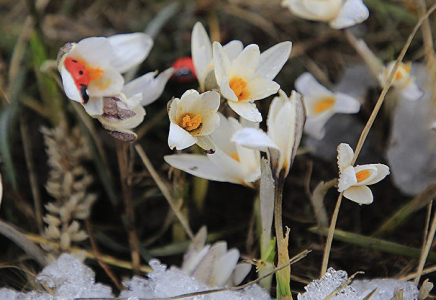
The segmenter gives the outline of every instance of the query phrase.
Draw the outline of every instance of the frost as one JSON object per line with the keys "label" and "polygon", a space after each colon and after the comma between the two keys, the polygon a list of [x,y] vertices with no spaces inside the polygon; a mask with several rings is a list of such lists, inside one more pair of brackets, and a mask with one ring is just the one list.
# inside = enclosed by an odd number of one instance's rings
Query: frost
{"label": "frost", "polygon": [[[148,275],[149,279],[134,277],[130,280],[122,282],[127,289],[121,292],[120,297],[123,298],[133,297],[144,298],[157,298],[172,297],[184,294],[204,291],[213,289],[191,277],[186,273],[174,266],[167,269],[165,265],[161,264],[156,260],[151,260],[150,264],[154,271]],[[210,300],[257,300],[270,299],[268,293],[257,285],[238,291],[228,291],[185,298],[183,299]]]}
{"label": "frost", "polygon": [[[376,290],[374,294],[370,297],[370,300],[388,300],[394,297],[395,290],[403,290],[403,298],[409,300],[417,300],[419,292],[415,283],[411,282],[403,281],[392,279],[374,279],[372,280],[354,280],[351,285],[346,286],[330,299],[333,300],[358,300],[365,299],[372,291]],[[348,274],[344,271],[337,271],[332,268],[330,268],[322,279],[313,281],[312,283],[305,287],[306,293],[298,295],[298,300],[317,300],[326,298],[340,286],[348,280]]]}

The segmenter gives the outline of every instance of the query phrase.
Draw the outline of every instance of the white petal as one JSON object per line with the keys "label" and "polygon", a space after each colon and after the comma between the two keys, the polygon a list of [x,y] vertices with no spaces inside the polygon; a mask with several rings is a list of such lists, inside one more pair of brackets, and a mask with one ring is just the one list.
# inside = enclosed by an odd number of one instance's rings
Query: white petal
{"label": "white petal", "polygon": [[246,182],[251,182],[255,181],[260,178],[261,174],[260,165],[260,151],[256,150],[249,149],[240,145],[237,145],[237,151],[240,161],[240,165],[244,166],[243,169],[248,171],[248,174],[244,175]]}
{"label": "white petal", "polygon": [[262,53],[260,57],[259,64],[256,70],[254,77],[259,76],[266,79],[273,80],[282,68],[289,58],[291,51],[292,47],[292,43],[288,41],[282,42],[270,48]]}
{"label": "white petal", "polygon": [[189,256],[190,257],[185,260],[184,261],[182,267],[183,271],[190,275],[193,273],[203,259],[207,254],[210,248],[210,245],[206,245],[206,246],[198,250],[198,252]]}
{"label": "white petal", "polygon": [[220,85],[223,80],[223,76],[227,75],[228,71],[230,67],[230,61],[228,57],[221,44],[217,42],[213,42],[213,50],[214,68],[216,80],[221,89],[221,85]]}
{"label": "white petal", "polygon": [[356,178],[358,173],[362,171],[367,171],[369,174],[369,176],[365,179],[355,184],[355,186],[368,185],[368,183],[372,181],[377,175],[378,172],[376,167],[374,165],[368,165],[370,164],[365,165],[359,165],[353,168],[356,174]]}
{"label": "white petal", "polygon": [[208,35],[205,29],[201,23],[197,22],[194,26],[191,39],[191,51],[193,62],[199,82],[203,83],[206,77],[209,64],[212,62],[212,45]]}
{"label": "white petal", "polygon": [[228,104],[237,114],[246,119],[253,122],[261,122],[262,120],[262,116],[254,103],[246,102],[237,102],[227,101]]}
{"label": "white petal", "polygon": [[305,0],[304,3],[306,9],[311,12],[316,16],[311,20],[324,21],[328,21],[332,20],[336,16],[337,16],[339,12],[343,5],[343,0],[326,0],[328,1],[322,0]]}
{"label": "white petal", "polygon": [[334,111],[332,110],[328,110],[316,116],[314,116],[308,117],[305,124],[304,130],[307,134],[316,139],[323,139],[325,135],[325,129],[324,127],[328,120],[334,115]]}
{"label": "white petal", "polygon": [[236,249],[232,249],[224,256],[218,259],[214,270],[213,276],[215,280],[214,285],[218,286],[219,287],[224,286],[224,285],[229,279],[236,265],[239,258],[239,251]]}
{"label": "white petal", "polygon": [[214,141],[215,145],[223,151],[229,156],[233,153],[236,153],[236,145],[231,142],[231,138],[234,132],[236,131],[230,119],[236,121],[237,125],[237,130],[242,129],[240,123],[232,118],[227,119],[225,116],[218,112],[218,115],[220,119],[220,124],[217,128],[211,135],[212,140]]}
{"label": "white petal", "polygon": [[260,56],[260,51],[258,45],[251,44],[246,47],[243,50],[239,55],[236,60],[232,61],[230,68],[227,73],[229,78],[232,78],[236,76],[246,80],[247,81],[253,76],[259,62]]}
{"label": "white petal", "polygon": [[371,164],[370,166],[376,167],[377,169],[377,174],[371,181],[367,183],[367,185],[371,185],[376,183],[380,181],[390,174],[390,172],[389,167],[383,164]]}
{"label": "white petal", "polygon": [[335,29],[341,29],[355,25],[360,23],[364,21],[369,17],[369,13],[368,9],[365,5],[362,0],[347,0],[343,6],[338,16],[328,24]]}
{"label": "white petal", "polygon": [[211,138],[207,135],[208,136],[196,136],[197,140],[196,144],[204,150],[205,152],[210,153],[214,153],[215,151],[215,146]]}
{"label": "white petal", "polygon": [[181,170],[192,175],[214,181],[225,182],[239,183],[241,182],[236,182],[234,178],[228,175],[228,173],[223,171],[220,167],[213,163],[206,155],[186,154],[181,154],[177,155],[170,155],[164,156],[164,160],[173,167]]}
{"label": "white petal", "polygon": [[103,37],[91,37],[82,40],[78,42],[68,55],[68,57],[77,58],[84,60],[89,66],[94,68],[99,67],[104,69],[109,66],[115,54],[113,48],[110,43],[108,39]]}
{"label": "white petal", "polygon": [[108,39],[110,43],[114,50],[115,55],[111,61],[111,64],[118,72],[123,73],[127,71],[133,67],[140,64],[149,54],[153,45],[153,41],[151,37],[144,33],[132,33],[130,34],[120,34],[109,37]]}
{"label": "white petal", "polygon": [[187,148],[191,146],[197,142],[197,138],[196,138],[191,135],[186,131],[174,123],[172,121],[170,124],[170,129],[168,139],[168,144],[171,150],[172,149],[177,148],[175,149],[180,150]]}
{"label": "white petal", "polygon": [[155,72],[151,72],[144,75],[130,82],[124,86],[123,91],[126,95],[126,96],[131,95],[138,93],[142,93],[142,98],[141,105],[144,106],[148,105],[152,103],[160,97],[164,89],[167,82],[174,72],[174,68],[169,68],[155,77]]}
{"label": "white petal", "polygon": [[200,94],[195,90],[191,89],[186,91],[178,101],[178,108],[176,112],[176,119],[177,119],[182,115],[189,112],[194,113],[199,113],[201,112],[201,108],[200,103],[201,99]]}
{"label": "white petal", "polygon": [[82,103],[82,97],[76,85],[74,80],[70,74],[63,65],[61,68],[61,76],[64,89],[65,93],[69,99]]}
{"label": "white petal", "polygon": [[201,136],[209,135],[213,133],[219,125],[220,123],[220,119],[218,115],[214,112],[210,111],[208,112],[203,112],[202,115],[203,119],[202,122],[202,126],[198,133],[194,135],[198,138]]}
{"label": "white petal", "polygon": [[355,173],[354,167],[350,166],[342,170],[340,174],[338,186],[338,192],[342,192],[357,184],[356,171]]}
{"label": "white petal", "polygon": [[240,263],[236,265],[233,275],[233,281],[232,286],[236,286],[240,284],[245,278],[251,270],[252,269],[252,265],[247,263]]}
{"label": "white petal", "polygon": [[255,78],[257,79],[250,80],[247,85],[246,89],[249,93],[248,99],[244,100],[245,101],[253,101],[263,99],[271,95],[276,93],[280,89],[280,85],[275,82],[268,79],[260,78]]}
{"label": "white petal", "polygon": [[351,200],[359,204],[371,204],[373,201],[373,195],[370,189],[366,186],[358,186],[356,187],[350,187],[349,189],[345,190],[343,195],[350,200]]}
{"label": "white petal", "polygon": [[103,99],[100,97],[91,97],[87,103],[87,104],[84,105],[84,107],[86,111],[90,116],[95,118],[101,116],[103,113]]}
{"label": "white petal", "polygon": [[336,102],[335,103],[334,110],[339,113],[346,113],[350,114],[353,113],[357,113],[360,109],[361,104],[360,103],[357,99],[353,97],[339,92],[340,93],[335,93]]}
{"label": "white petal", "polygon": [[295,86],[298,92],[302,94],[304,98],[307,111],[308,117],[315,115],[314,107],[319,101],[321,99],[333,96],[333,93],[323,86],[314,78],[312,74],[306,72],[299,76],[295,82]]}
{"label": "white petal", "polygon": [[105,97],[105,96],[109,97],[118,94],[122,91],[124,84],[124,79],[120,73],[113,68],[108,66],[104,70],[102,77],[91,81],[88,86],[88,92],[89,96],[94,97]]}
{"label": "white petal", "polygon": [[240,130],[233,135],[232,141],[241,145],[248,148],[262,151],[267,152],[269,148],[280,150],[276,143],[264,132],[260,129],[249,128],[245,128]]}
{"label": "white petal", "polygon": [[237,102],[238,100],[238,98],[234,92],[230,87],[229,82],[229,78],[225,75],[221,78],[221,82],[217,82],[220,88],[220,92],[223,97],[233,102]]}
{"label": "white petal", "polygon": [[343,170],[351,165],[354,156],[354,152],[353,150],[349,145],[345,143],[341,143],[338,147],[337,151],[338,151],[337,159],[338,163],[339,171],[342,172]]}
{"label": "white petal", "polygon": [[406,99],[410,101],[414,101],[420,99],[424,94],[424,93],[418,86],[415,81],[416,80],[411,79],[411,81],[405,88],[401,89],[400,96],[401,94],[401,98]]}
{"label": "white petal", "polygon": [[230,61],[232,61],[236,59],[242,51],[244,47],[243,46],[242,42],[238,40],[233,40],[223,46],[223,48],[227,55]]}
{"label": "white petal", "polygon": [[217,111],[219,107],[220,103],[220,94],[215,91],[209,91],[202,94],[201,95],[201,104],[203,109],[207,109],[215,111]]}

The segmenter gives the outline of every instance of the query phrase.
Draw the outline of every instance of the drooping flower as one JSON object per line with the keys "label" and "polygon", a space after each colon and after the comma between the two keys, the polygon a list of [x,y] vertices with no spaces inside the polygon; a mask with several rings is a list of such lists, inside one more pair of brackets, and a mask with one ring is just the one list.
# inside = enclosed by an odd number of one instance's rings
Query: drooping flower
{"label": "drooping flower", "polygon": [[238,250],[234,248],[229,250],[227,248],[227,243],[223,241],[216,242],[212,245],[205,245],[207,235],[207,231],[206,227],[202,227],[195,237],[190,245],[188,250],[184,257],[182,265],[182,270],[191,276],[209,286],[219,287],[230,286],[236,286],[245,278],[251,269],[251,264],[237,263],[240,255]]}
{"label": "drooping flower", "polygon": [[260,178],[260,154],[258,150],[252,150],[241,146],[231,141],[233,134],[244,127],[234,118],[227,118],[218,112],[220,119],[220,125],[210,136],[215,145],[215,153],[206,155],[192,154],[181,154],[169,155],[164,157],[165,161],[173,167],[184,171],[195,176],[215,181],[236,183],[248,186],[252,186],[252,182]]}
{"label": "drooping flower", "polygon": [[343,192],[343,196],[359,204],[371,204],[373,201],[373,196],[371,190],[366,186],[377,183],[386,177],[390,172],[389,167],[383,164],[376,164],[358,165],[355,167],[351,164],[354,156],[354,152],[348,144],[342,143],[338,146],[338,156],[339,178],[338,191]]}
{"label": "drooping flower", "polygon": [[219,126],[220,119],[217,113],[220,102],[220,97],[217,92],[211,91],[200,94],[194,90],[188,90],[183,94],[181,98],[173,98],[168,104],[168,111],[170,122],[170,128],[168,140],[168,144],[171,149],[181,150],[196,144],[209,153],[215,153],[215,147],[209,135]]}
{"label": "drooping flower", "polygon": [[369,16],[369,12],[362,0],[283,0],[282,5],[289,8],[292,13],[297,16],[304,19],[315,21],[328,22],[330,26],[335,29],[341,29],[353,26],[366,20]]}
{"label": "drooping flower", "polygon": [[306,72],[298,77],[295,83],[296,89],[303,95],[307,114],[307,121],[304,129],[306,133],[315,138],[320,139],[324,137],[325,133],[324,124],[336,113],[357,113],[360,109],[360,102],[354,97],[338,92],[332,92],[317,82],[315,78],[310,73]]}
{"label": "drooping flower", "polygon": [[65,93],[69,99],[82,103],[88,114],[94,117],[97,117],[103,114],[103,97],[111,97],[117,95],[122,91],[124,84],[124,79],[121,74],[141,63],[148,55],[153,44],[151,37],[141,33],[115,35],[107,38],[103,37],[92,37],[84,39],[77,43],[69,43],[60,49],[58,56],[58,68],[61,75]]}
{"label": "drooping flower", "polygon": [[276,45],[261,54],[258,45],[252,44],[247,46],[233,59],[229,56],[220,43],[214,41],[213,46],[214,72],[218,87],[222,96],[227,99],[227,103],[237,114],[246,119],[253,122],[258,122],[262,121],[262,117],[256,106],[253,102],[267,97],[277,92],[280,88],[279,84],[273,81],[276,76],[288,59],[291,51],[292,46],[292,42],[283,42]]}
{"label": "drooping flower", "polygon": [[274,98],[270,107],[267,122],[268,132],[267,134],[260,129],[246,128],[240,130],[234,134],[232,141],[249,148],[267,152],[270,158],[271,168],[276,179],[280,177],[286,177],[292,164],[301,139],[303,129],[306,117],[302,96],[298,92],[292,91],[290,98],[280,89],[279,96]]}
{"label": "drooping flower", "polygon": [[[414,76],[411,76],[412,65],[411,61],[407,63],[400,63],[400,64],[393,78],[392,85],[399,93],[401,98],[412,100],[417,100],[423,96],[424,92],[419,88],[417,84]],[[392,71],[396,62],[397,61],[392,61],[378,73],[378,78],[382,87],[386,85],[389,75]]]}

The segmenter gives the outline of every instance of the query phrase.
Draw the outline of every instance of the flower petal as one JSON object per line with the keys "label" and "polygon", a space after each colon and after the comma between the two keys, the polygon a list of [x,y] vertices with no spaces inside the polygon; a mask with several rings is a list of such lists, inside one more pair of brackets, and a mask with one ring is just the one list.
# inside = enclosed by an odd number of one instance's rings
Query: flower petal
{"label": "flower petal", "polygon": [[371,181],[367,183],[367,185],[371,185],[376,183],[380,181],[390,174],[390,172],[389,167],[383,164],[371,164],[370,166],[377,168],[377,174]]}
{"label": "flower petal", "polygon": [[241,263],[237,264],[233,273],[233,279],[232,286],[236,286],[240,284],[246,277],[251,270],[252,269],[252,265],[247,263]]}
{"label": "flower petal", "polygon": [[109,97],[118,94],[122,91],[124,84],[124,79],[122,75],[117,71],[113,68],[108,66],[104,70],[104,72],[100,78],[90,81],[88,88],[88,92],[89,96],[94,97],[105,97],[105,96]]}
{"label": "flower petal", "polygon": [[228,104],[237,114],[246,119],[253,122],[261,122],[262,120],[262,116],[254,103],[246,102],[237,102],[227,101]]}
{"label": "flower petal", "polygon": [[[211,135],[212,140],[214,141],[215,145],[228,155],[230,156],[232,153],[236,153],[236,147],[235,143],[231,142],[231,138],[236,131],[242,129],[242,127],[235,119],[231,118],[227,119],[225,116],[218,112],[218,115],[220,119],[220,124],[217,128]],[[236,121],[236,125],[231,122],[230,120],[234,120]]]}
{"label": "flower petal", "polygon": [[144,106],[148,105],[152,103],[160,97],[164,89],[167,82],[174,72],[174,68],[169,68],[155,77],[155,72],[151,72],[144,75],[126,84],[123,89],[123,93],[129,98],[129,97],[138,93],[142,93],[142,100],[140,104]]}
{"label": "flower petal", "polygon": [[361,104],[360,104],[359,100],[351,96],[338,92],[339,93],[335,93],[336,102],[335,103],[334,110],[339,113],[346,113],[350,114],[353,113],[357,113],[360,109]]}
{"label": "flower petal", "polygon": [[363,22],[369,17],[369,13],[368,9],[365,5],[362,0],[347,0],[344,4],[338,16],[328,24],[335,29],[341,29],[349,27]]}
{"label": "flower petal", "polygon": [[358,186],[356,187],[351,187],[348,189],[344,191],[343,196],[349,199],[350,200],[355,202],[361,205],[364,204],[371,204],[373,201],[373,195],[370,189],[366,186]]}
{"label": "flower petal", "polygon": [[[178,154],[174,155],[170,155],[164,156],[164,160],[173,167],[181,170],[192,175],[214,181],[224,182],[228,182],[240,184],[234,177],[228,175],[228,173],[226,172],[212,161],[206,155],[192,154]],[[212,154],[212,156],[216,154]]]}
{"label": "flower petal", "polygon": [[299,76],[295,82],[295,86],[298,92],[302,94],[304,98],[308,117],[315,115],[314,107],[319,101],[321,99],[333,96],[335,95],[333,93],[323,86],[314,78],[312,74],[306,72]]}
{"label": "flower petal", "polygon": [[191,49],[192,57],[197,76],[200,83],[204,83],[207,73],[208,67],[212,61],[212,47],[210,39],[205,29],[201,23],[197,22],[194,26],[192,33],[191,42]]}
{"label": "flower petal", "polygon": [[350,166],[351,166],[352,161],[354,156],[354,152],[352,148],[347,144],[345,143],[341,143],[338,147],[337,152],[338,150],[337,162],[338,160],[338,165],[340,173],[346,168]]}
{"label": "flower petal", "polygon": [[108,66],[109,66],[115,54],[113,48],[110,43],[108,39],[103,37],[89,37],[91,38],[86,38],[78,42],[72,50],[66,55],[69,57],[73,57],[78,58],[85,61],[88,65],[94,68],[99,67],[103,69]]}
{"label": "flower petal", "polygon": [[242,51],[239,55],[235,60],[231,62],[231,65],[227,73],[229,78],[231,78],[235,76],[243,78],[247,81],[253,76],[260,59],[260,53],[259,46],[255,44],[250,44],[242,50]]}
{"label": "flower petal", "polygon": [[215,150],[215,146],[211,138],[207,135],[208,136],[196,136],[197,140],[196,144],[208,153],[213,153],[217,150]]}
{"label": "flower petal", "polygon": [[153,45],[153,41],[151,37],[144,33],[131,33],[129,34],[120,34],[109,37],[108,39],[110,43],[114,50],[114,56],[111,61],[111,64],[118,72],[123,73],[127,71],[135,66],[140,64],[149,54]]}
{"label": "flower petal", "polygon": [[[221,83],[223,80],[223,78],[227,73],[230,67],[230,62],[229,58],[224,50],[222,46],[219,42],[214,42],[213,45],[213,50],[214,68],[216,80],[221,89]],[[228,79],[227,81],[227,86],[228,84]]]}
{"label": "flower petal", "polygon": [[170,129],[168,139],[168,144],[170,148],[171,149],[177,148],[175,149],[180,150],[187,148],[191,146],[197,142],[197,138],[193,136],[183,129],[174,123],[172,121],[170,124]]}
{"label": "flower petal", "polygon": [[342,170],[340,174],[338,186],[338,192],[342,192],[357,184],[356,171],[355,173],[354,167],[350,166],[349,166]]}
{"label": "flower petal", "polygon": [[249,95],[247,99],[243,101],[254,101],[258,100],[263,99],[271,95],[276,93],[280,89],[280,85],[277,83],[268,79],[260,78],[255,78],[257,79],[250,80],[247,85],[246,90],[249,91]]}
{"label": "flower petal", "polygon": [[405,87],[406,88],[401,89],[400,95],[401,98],[406,99],[410,101],[414,101],[420,99],[424,94],[424,93],[418,86],[414,79],[411,79],[410,83]]}
{"label": "flower petal", "polygon": [[288,41],[282,42],[272,47],[265,51],[260,55],[260,59],[254,77],[259,76],[266,79],[273,80],[282,68],[289,58],[291,51],[292,47],[292,43]]}
{"label": "flower petal", "polygon": [[219,107],[220,103],[220,94],[215,91],[209,91],[202,94],[201,95],[201,104],[203,109],[207,109],[215,111],[217,111]]}
{"label": "flower petal", "polygon": [[228,100],[233,102],[237,102],[238,100],[238,98],[232,89],[230,88],[229,81],[228,77],[225,75],[221,78],[221,82],[217,82],[220,88],[220,92],[222,96]]}
{"label": "flower petal", "polygon": [[264,132],[260,129],[248,128],[244,128],[238,131],[234,134],[232,138],[232,142],[238,143],[242,146],[252,149],[259,150],[267,153],[269,147],[270,148],[280,150],[276,143]]}
{"label": "flower petal", "polygon": [[355,186],[368,185],[368,183],[372,181],[377,175],[377,169],[374,165],[370,165],[369,164],[365,165],[359,165],[353,168],[356,174],[356,178],[358,178],[359,174],[359,173],[364,175],[364,178],[357,179],[358,181],[355,185]]}
{"label": "flower petal", "polygon": [[82,103],[82,97],[77,87],[73,78],[64,66],[62,66],[60,71],[63,85],[65,93],[69,99]]}
{"label": "flower petal", "polygon": [[244,47],[243,46],[242,42],[238,40],[233,40],[223,46],[223,48],[227,55],[230,61],[232,61],[236,59],[242,51]]}
{"label": "flower petal", "polygon": [[202,113],[203,121],[202,126],[199,132],[196,136],[198,138],[201,136],[209,135],[213,133],[219,125],[220,123],[220,119],[218,115],[214,112],[209,110],[210,111],[207,111]]}
{"label": "flower petal", "polygon": [[101,116],[103,113],[103,98],[101,97],[91,97],[87,103],[87,104],[84,105],[84,107],[86,111],[90,116],[95,118]]}
{"label": "flower petal", "polygon": [[325,130],[324,126],[328,121],[334,114],[334,110],[329,110],[315,116],[308,117],[305,124],[304,130],[307,134],[316,139],[320,140],[324,138],[325,134]]}
{"label": "flower petal", "polygon": [[214,268],[213,277],[216,281],[211,284],[218,286],[224,286],[229,279],[236,265],[240,255],[238,250],[236,249],[231,249],[227,254],[222,257],[219,258],[216,263]]}

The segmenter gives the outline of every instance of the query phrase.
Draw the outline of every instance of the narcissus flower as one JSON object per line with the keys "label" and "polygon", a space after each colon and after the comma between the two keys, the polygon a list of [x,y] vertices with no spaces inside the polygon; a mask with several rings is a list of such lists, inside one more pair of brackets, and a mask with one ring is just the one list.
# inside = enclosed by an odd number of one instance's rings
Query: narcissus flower
{"label": "narcissus flower", "polygon": [[103,97],[111,97],[120,93],[124,85],[124,79],[121,74],[141,63],[148,55],[153,44],[151,37],[142,33],[133,33],[116,35],[107,38],[103,37],[92,37],[84,39],[77,43],[68,43],[59,51],[58,58],[58,68],[61,75],[65,92],[68,98],[81,103],[89,114],[95,118],[103,114]]}
{"label": "narcissus flower", "polygon": [[213,53],[215,76],[217,84],[223,97],[227,99],[227,103],[237,114],[246,119],[253,122],[258,122],[262,121],[262,117],[253,101],[259,100],[267,97],[275,93],[279,90],[280,86],[273,80],[289,58],[292,46],[292,42],[283,42],[276,45],[261,54],[258,46],[254,44],[249,45],[242,50],[235,58],[229,56],[220,43],[214,41],[213,46]]}
{"label": "narcissus flower", "polygon": [[282,5],[289,8],[293,14],[304,19],[315,21],[328,22],[330,26],[335,29],[343,29],[360,23],[366,20],[369,16],[369,12],[362,0],[283,0]]}
{"label": "narcissus flower", "polygon": [[275,178],[286,177],[292,164],[301,139],[303,129],[306,117],[302,96],[298,92],[292,91],[290,98],[280,89],[279,96],[274,98],[270,107],[267,122],[268,132],[267,134],[260,129],[246,128],[240,130],[234,134],[232,141],[249,148],[267,152],[269,156],[272,171]]}
{"label": "narcissus flower", "polygon": [[366,186],[377,183],[386,177],[390,172],[389,167],[383,164],[370,164],[353,167],[351,164],[354,156],[354,152],[348,144],[342,143],[338,146],[338,156],[339,178],[338,191],[343,192],[343,196],[359,204],[371,204],[373,201],[373,196],[371,190]]}
{"label": "narcissus flower", "polygon": [[231,141],[231,137],[236,132],[244,127],[234,118],[228,119],[218,112],[220,119],[220,125],[210,136],[215,145],[215,153],[206,155],[192,154],[181,154],[169,155],[164,157],[165,161],[173,167],[184,171],[195,176],[215,181],[236,183],[251,187],[253,182],[260,178],[260,154],[258,150],[252,150],[241,146]]}
{"label": "narcissus flower", "polygon": [[[400,64],[393,78],[392,85],[399,93],[401,98],[404,98],[410,100],[417,100],[423,96],[424,92],[420,90],[415,80],[415,76],[411,76],[412,63],[410,62],[408,63],[400,63]],[[378,78],[383,88],[384,87],[391,72],[396,62],[397,61],[392,61],[378,73]]]}
{"label": "narcissus flower", "polygon": [[311,74],[306,72],[298,77],[295,83],[296,89],[303,95],[307,113],[307,119],[305,127],[305,132],[314,138],[321,139],[324,137],[325,133],[324,124],[336,113],[357,113],[360,109],[360,102],[353,97],[339,92],[332,92],[317,82],[315,78]]}
{"label": "narcissus flower", "polygon": [[181,150],[196,144],[209,153],[215,153],[215,147],[209,135],[219,126],[220,119],[217,113],[220,102],[220,97],[217,92],[211,91],[200,94],[194,90],[188,90],[183,94],[181,98],[173,98],[168,104],[168,110],[170,122],[170,128],[168,140],[168,144],[171,149]]}

